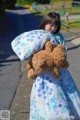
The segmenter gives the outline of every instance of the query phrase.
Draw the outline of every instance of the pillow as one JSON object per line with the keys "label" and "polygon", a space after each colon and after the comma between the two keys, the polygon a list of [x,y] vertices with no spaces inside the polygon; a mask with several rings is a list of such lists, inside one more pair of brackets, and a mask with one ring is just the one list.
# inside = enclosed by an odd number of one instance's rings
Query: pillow
{"label": "pillow", "polygon": [[45,42],[50,38],[50,40],[56,43],[56,38],[49,32],[45,30],[31,30],[33,31],[25,32],[16,37],[11,43],[12,48],[13,50],[20,59],[22,61],[28,59],[36,52],[40,50],[44,47]]}

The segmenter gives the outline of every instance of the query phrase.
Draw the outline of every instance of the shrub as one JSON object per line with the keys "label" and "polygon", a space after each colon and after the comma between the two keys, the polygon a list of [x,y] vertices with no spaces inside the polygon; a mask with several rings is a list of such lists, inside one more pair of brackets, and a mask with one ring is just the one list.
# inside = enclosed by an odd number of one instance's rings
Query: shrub
{"label": "shrub", "polygon": [[4,14],[5,12],[5,1],[4,0],[0,0],[0,16]]}
{"label": "shrub", "polygon": [[50,0],[34,0],[37,2],[43,4],[49,4],[50,2]]}
{"label": "shrub", "polygon": [[5,5],[6,3],[6,8],[9,9],[13,9],[15,6],[15,2],[16,4],[17,0],[6,0]]}

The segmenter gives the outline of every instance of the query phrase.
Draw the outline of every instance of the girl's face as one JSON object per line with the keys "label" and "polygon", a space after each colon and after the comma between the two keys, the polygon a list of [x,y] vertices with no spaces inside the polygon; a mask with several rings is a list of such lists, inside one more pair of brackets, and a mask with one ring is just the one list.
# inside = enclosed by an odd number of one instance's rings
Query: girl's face
{"label": "girl's face", "polygon": [[50,31],[48,32],[54,33],[54,25],[50,23],[49,23],[45,25],[45,30]]}

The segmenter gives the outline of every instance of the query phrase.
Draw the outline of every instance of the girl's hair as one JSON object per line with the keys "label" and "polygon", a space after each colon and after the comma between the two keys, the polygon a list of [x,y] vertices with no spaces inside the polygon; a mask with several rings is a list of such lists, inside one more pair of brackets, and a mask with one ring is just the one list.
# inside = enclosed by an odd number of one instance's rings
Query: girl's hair
{"label": "girl's hair", "polygon": [[40,29],[45,29],[45,25],[49,23],[53,25],[54,25],[55,29],[54,27],[54,33],[58,33],[59,32],[61,28],[61,24],[60,17],[59,13],[55,12],[51,12],[49,13],[43,17],[42,21],[40,25]]}

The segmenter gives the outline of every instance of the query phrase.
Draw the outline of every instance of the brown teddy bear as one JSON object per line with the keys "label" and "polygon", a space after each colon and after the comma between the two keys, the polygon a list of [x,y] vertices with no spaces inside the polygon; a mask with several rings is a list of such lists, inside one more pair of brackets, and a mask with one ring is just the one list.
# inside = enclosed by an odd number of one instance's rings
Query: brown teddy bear
{"label": "brown teddy bear", "polygon": [[65,47],[63,45],[59,44],[60,45],[55,45],[55,44],[49,41],[48,40],[45,44],[44,49],[39,51],[38,52],[34,54],[32,58],[28,60],[27,66],[28,74],[28,78],[33,80],[35,79],[37,75],[41,74],[49,70],[52,70],[54,74],[54,75],[56,78],[60,76],[59,71],[58,69],[61,68],[67,68],[69,65],[67,61],[66,53],[65,51]]}

